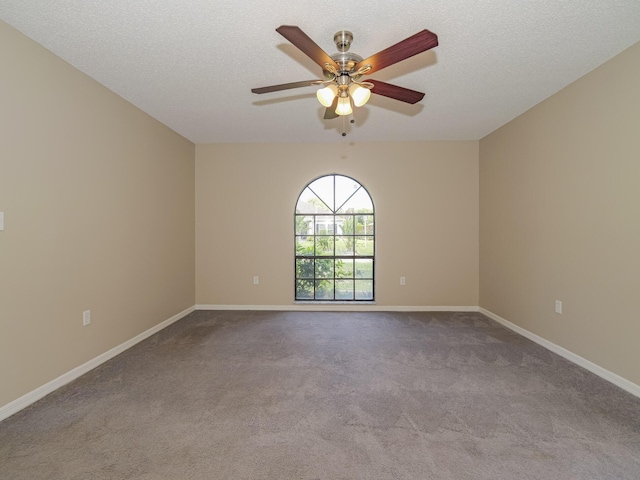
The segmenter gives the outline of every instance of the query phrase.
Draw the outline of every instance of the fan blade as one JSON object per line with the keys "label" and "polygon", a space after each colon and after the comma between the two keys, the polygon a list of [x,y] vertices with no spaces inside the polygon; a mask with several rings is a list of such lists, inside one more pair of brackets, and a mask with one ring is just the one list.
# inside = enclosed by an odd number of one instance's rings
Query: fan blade
{"label": "fan blade", "polygon": [[426,29],[398,43],[363,60],[354,66],[354,70],[366,65],[371,65],[372,68],[366,73],[369,74],[387,67],[422,52],[430,49],[438,45],[438,38],[436,34]]}
{"label": "fan blade", "polygon": [[337,118],[339,116],[338,115],[335,111],[337,107],[338,101],[338,97],[336,96],[331,106],[326,109],[325,112],[324,117],[323,117],[325,120]]}
{"label": "fan blade", "polygon": [[324,65],[327,63],[338,70],[340,69],[333,59],[297,26],[292,26],[282,25],[275,30],[279,33],[309,57],[316,63],[324,69]]}
{"label": "fan blade", "polygon": [[397,100],[411,104],[415,104],[423,99],[425,95],[424,93],[416,91],[395,85],[383,82],[378,80],[369,79],[366,81],[373,83],[374,87],[371,90],[372,93],[376,94]]}
{"label": "fan blade", "polygon": [[309,81],[304,81],[275,85],[264,87],[251,89],[252,92],[258,94],[268,93],[276,91],[284,90],[302,87],[314,85],[312,84],[318,80],[307,80]]}

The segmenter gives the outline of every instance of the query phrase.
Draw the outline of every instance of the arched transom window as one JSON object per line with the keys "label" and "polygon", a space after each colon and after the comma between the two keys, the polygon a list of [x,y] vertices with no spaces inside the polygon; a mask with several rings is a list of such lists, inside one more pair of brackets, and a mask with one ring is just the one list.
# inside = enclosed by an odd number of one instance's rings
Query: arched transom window
{"label": "arched transom window", "polygon": [[374,258],[375,246],[373,201],[365,188],[359,182],[349,177],[335,174],[321,177],[308,184],[298,198],[295,210],[295,299],[299,301],[374,301]]}

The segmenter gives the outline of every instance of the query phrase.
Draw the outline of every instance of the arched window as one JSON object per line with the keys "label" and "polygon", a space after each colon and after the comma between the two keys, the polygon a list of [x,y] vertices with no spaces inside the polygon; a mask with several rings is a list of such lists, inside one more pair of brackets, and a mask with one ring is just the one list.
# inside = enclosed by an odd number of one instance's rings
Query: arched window
{"label": "arched window", "polygon": [[309,183],[298,197],[295,210],[295,299],[299,301],[374,301],[374,260],[375,246],[373,201],[365,188],[357,180],[344,176],[335,174],[321,177]]}

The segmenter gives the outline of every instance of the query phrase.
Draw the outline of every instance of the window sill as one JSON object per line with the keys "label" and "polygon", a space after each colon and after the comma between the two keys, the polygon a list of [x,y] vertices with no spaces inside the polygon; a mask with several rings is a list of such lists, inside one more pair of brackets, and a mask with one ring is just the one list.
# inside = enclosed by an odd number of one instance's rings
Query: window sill
{"label": "window sill", "polygon": [[294,304],[301,305],[376,305],[376,301],[339,301],[327,300],[323,301],[317,300],[310,300],[308,301],[304,300],[299,301],[294,301]]}

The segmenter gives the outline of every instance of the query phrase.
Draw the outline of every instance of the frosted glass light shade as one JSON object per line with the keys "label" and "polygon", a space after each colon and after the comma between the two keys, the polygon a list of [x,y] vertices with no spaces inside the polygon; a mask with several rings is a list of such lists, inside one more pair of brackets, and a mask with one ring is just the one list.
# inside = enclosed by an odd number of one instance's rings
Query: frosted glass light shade
{"label": "frosted glass light shade", "polygon": [[347,95],[347,97],[340,97],[338,100],[337,109],[336,107],[335,113],[338,115],[349,115],[352,113],[352,109],[350,99]]}
{"label": "frosted glass light shade", "polygon": [[328,86],[317,91],[317,97],[320,103],[325,107],[329,107],[332,105],[333,101],[336,96],[338,92],[338,87],[334,84],[329,84]]}
{"label": "frosted glass light shade", "polygon": [[360,107],[367,103],[371,95],[371,91],[367,88],[366,88],[354,83],[349,86],[349,93],[353,99],[355,107]]}

